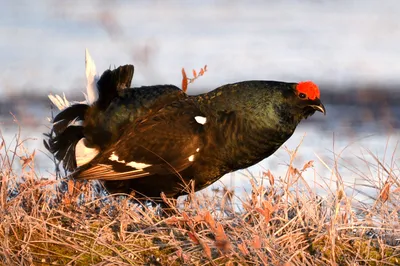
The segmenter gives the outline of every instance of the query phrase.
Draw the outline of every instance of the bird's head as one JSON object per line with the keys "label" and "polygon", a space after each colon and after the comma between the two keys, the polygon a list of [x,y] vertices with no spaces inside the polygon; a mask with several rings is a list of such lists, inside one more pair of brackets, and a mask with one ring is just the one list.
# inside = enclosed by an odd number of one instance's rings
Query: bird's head
{"label": "bird's head", "polygon": [[304,82],[300,82],[294,85],[293,95],[291,95],[290,99],[294,104],[296,108],[303,117],[306,118],[312,115],[317,111],[322,112],[320,113],[326,114],[326,110],[320,99],[320,92],[318,86],[314,83],[310,81],[306,81]]}

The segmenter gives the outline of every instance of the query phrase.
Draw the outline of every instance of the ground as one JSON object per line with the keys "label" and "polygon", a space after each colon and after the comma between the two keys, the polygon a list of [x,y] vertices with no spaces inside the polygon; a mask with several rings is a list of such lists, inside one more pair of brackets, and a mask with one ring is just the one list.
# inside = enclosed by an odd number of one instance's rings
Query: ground
{"label": "ground", "polygon": [[[369,204],[363,204],[346,194],[347,188],[338,180],[336,190],[323,197],[315,193],[301,175],[314,166],[308,161],[301,170],[289,165],[286,176],[278,178],[268,171],[263,174],[263,182],[251,181],[253,191],[248,195],[235,195],[235,191],[222,188],[211,193],[191,193],[187,200],[180,200],[178,206],[171,204],[167,215],[157,208],[137,204],[130,195],[112,196],[99,192],[94,184],[63,179],[45,180],[36,174],[34,167],[34,156],[16,157],[14,151],[23,146],[17,144],[14,150],[3,142],[0,160],[2,182],[0,193],[1,215],[0,238],[3,244],[0,248],[0,262],[4,265],[336,265],[400,265],[400,230],[398,226],[400,200],[398,187],[399,177],[393,175],[394,171],[381,165],[380,178],[391,176],[381,187],[375,187],[378,196]],[[22,171],[16,171],[13,167],[16,163],[22,165]],[[296,157],[295,150],[290,156]]]}

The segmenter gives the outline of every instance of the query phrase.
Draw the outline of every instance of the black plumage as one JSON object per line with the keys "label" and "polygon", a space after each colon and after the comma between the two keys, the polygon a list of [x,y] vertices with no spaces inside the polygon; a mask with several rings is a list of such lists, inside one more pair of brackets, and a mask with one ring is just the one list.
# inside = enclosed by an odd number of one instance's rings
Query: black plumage
{"label": "black plumage", "polygon": [[[163,192],[169,197],[177,197],[187,193],[186,187],[192,180],[196,191],[206,187],[227,173],[253,165],[272,154],[290,137],[301,120],[313,114],[317,110],[325,113],[325,109],[320,100],[318,88],[312,82],[290,83],[271,81],[246,81],[222,86],[208,93],[190,97],[177,87],[170,85],[118,89],[115,81],[98,83],[100,89],[108,92],[113,98],[102,99],[103,95],[99,92],[101,108],[95,104],[84,111],[82,130],[86,143],[97,151],[96,156],[88,162],[75,168],[70,177],[78,179],[91,179],[102,180],[108,191],[112,193],[118,192],[127,193],[135,192],[139,195],[156,198]],[[49,141],[52,152],[58,155],[57,159],[64,160],[74,151],[63,152],[69,143],[64,126],[62,132],[57,132],[55,138]],[[58,116],[63,117],[63,113],[74,113],[66,109]],[[77,139],[77,134],[70,138]],[[74,114],[80,119],[82,115]]]}
{"label": "black plumage", "polygon": [[[93,112],[101,113],[107,109],[111,103],[111,101],[117,98],[119,94],[123,94],[123,90],[130,87],[134,69],[133,65],[125,65],[113,70],[106,70],[99,79],[97,89],[98,87],[99,98],[94,104],[90,106],[86,104],[74,104],[61,112],[53,119],[53,126],[52,130],[49,134],[45,134],[48,138],[48,142],[45,141],[46,148],[54,155],[57,160],[62,162],[65,169],[69,171],[74,171],[77,167],[75,156],[76,148],[77,143],[85,136],[84,132],[85,128],[83,124],[86,118],[90,117]],[[97,145],[91,142],[87,142],[89,146],[97,147]]]}

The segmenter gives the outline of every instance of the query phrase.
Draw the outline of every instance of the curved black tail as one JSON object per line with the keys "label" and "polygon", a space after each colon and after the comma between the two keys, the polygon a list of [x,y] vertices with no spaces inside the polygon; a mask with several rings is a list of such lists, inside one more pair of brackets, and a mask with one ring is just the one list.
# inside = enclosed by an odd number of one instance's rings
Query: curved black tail
{"label": "curved black tail", "polygon": [[75,104],[61,111],[53,120],[53,127],[50,133],[46,135],[48,138],[48,142],[45,141],[45,146],[55,157],[59,162],[63,162],[63,168],[71,172],[77,167],[75,157],[75,147],[79,140],[84,137],[83,130],[83,123],[85,115],[90,106],[85,104]]}
{"label": "curved black tail", "polygon": [[[95,107],[97,110],[102,111],[108,107],[112,100],[118,97],[120,91],[130,87],[134,71],[134,67],[131,65],[125,65],[113,70],[106,70],[102,75],[97,83],[97,87],[99,95],[98,100],[91,106],[87,104],[75,104],[61,111],[53,120],[53,126],[51,132],[44,135],[49,139],[44,141],[44,145],[55,157],[58,162],[62,162],[64,168],[68,171],[73,171],[77,168],[76,153],[76,148],[79,141],[85,137],[84,132],[84,126],[85,116],[90,108]],[[84,146],[93,147],[99,146],[95,143],[87,143],[86,140]],[[92,111],[90,115],[94,115]]]}
{"label": "curved black tail", "polygon": [[97,83],[98,93],[99,91],[99,97],[95,104],[99,110],[104,110],[108,107],[112,100],[118,96],[120,91],[124,90],[126,88],[130,88],[133,76],[134,70],[134,65],[125,65],[113,70],[106,70],[102,75]]}

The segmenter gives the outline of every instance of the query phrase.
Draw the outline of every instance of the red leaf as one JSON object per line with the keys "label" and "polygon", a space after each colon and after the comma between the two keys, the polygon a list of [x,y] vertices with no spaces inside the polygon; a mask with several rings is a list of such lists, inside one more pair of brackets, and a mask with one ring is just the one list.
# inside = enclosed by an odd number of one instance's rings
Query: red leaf
{"label": "red leaf", "polygon": [[380,197],[383,202],[386,202],[387,201],[389,197],[390,187],[390,183],[386,181],[383,188],[382,189],[380,193]]}
{"label": "red leaf", "polygon": [[265,211],[266,210],[267,210],[271,212],[271,214],[274,210],[275,212],[275,207],[272,205],[270,201],[264,201],[263,200],[262,205]]}
{"label": "red leaf", "polygon": [[182,69],[182,89],[185,93],[187,91],[188,83],[188,79],[185,71],[183,67]]}
{"label": "red leaf", "polygon": [[176,251],[176,253],[178,257],[182,257],[183,252],[181,248],[177,248],[179,249]]}
{"label": "red leaf", "polygon": [[270,171],[269,169],[268,172],[263,172],[263,175],[268,177],[270,185],[273,186],[274,186],[274,177]]}
{"label": "red leaf", "polygon": [[199,223],[199,222],[203,221],[203,217],[199,215],[195,215],[197,216],[193,217],[193,219],[195,223]]}
{"label": "red leaf", "polygon": [[228,251],[230,248],[230,244],[229,240],[224,231],[222,224],[218,223],[217,226],[215,234],[215,244],[217,248],[224,252]]}
{"label": "red leaf", "polygon": [[211,250],[209,246],[208,245],[204,243],[202,246],[205,253],[208,259],[209,257],[210,261],[212,258],[211,254]]}
{"label": "red leaf", "polygon": [[164,220],[166,224],[171,225],[179,223],[179,219],[178,221],[177,217],[173,216],[171,217],[167,218],[169,219]]}
{"label": "red leaf", "polygon": [[238,244],[238,246],[239,250],[243,253],[242,254],[246,256],[249,255],[249,251],[246,246],[245,243],[242,243]]}
{"label": "red leaf", "polygon": [[314,161],[312,160],[308,162],[303,166],[303,167],[301,171],[303,172],[309,168],[313,167]]}
{"label": "red leaf", "polygon": [[183,218],[187,221],[191,220],[190,219],[187,213],[183,211],[182,213],[181,213]]}
{"label": "red leaf", "polygon": [[74,191],[74,182],[71,178],[68,182],[68,194],[72,196]]}
{"label": "red leaf", "polygon": [[253,240],[252,245],[255,249],[260,249],[261,247],[261,242],[260,237],[256,235]]}
{"label": "red leaf", "polygon": [[64,200],[64,204],[66,205],[70,205],[71,203],[71,201],[69,197],[65,197]]}
{"label": "red leaf", "polygon": [[35,149],[32,154],[30,154],[32,155],[28,157],[22,156],[21,159],[23,163],[22,166],[23,170],[24,169],[34,160],[35,154]]}
{"label": "red leaf", "polygon": [[190,239],[194,242],[194,244],[198,245],[199,243],[199,241],[196,235],[195,234],[195,233],[188,232],[188,235]]}
{"label": "red leaf", "polygon": [[182,212],[182,216],[187,224],[190,226],[193,226],[193,222],[191,218],[190,220],[190,218],[186,212]]}
{"label": "red leaf", "polygon": [[197,76],[197,74],[195,69],[193,69],[193,75],[195,79]]}
{"label": "red leaf", "polygon": [[205,222],[207,222],[213,231],[215,228],[215,221],[211,215],[209,211],[207,211],[204,218]]}

